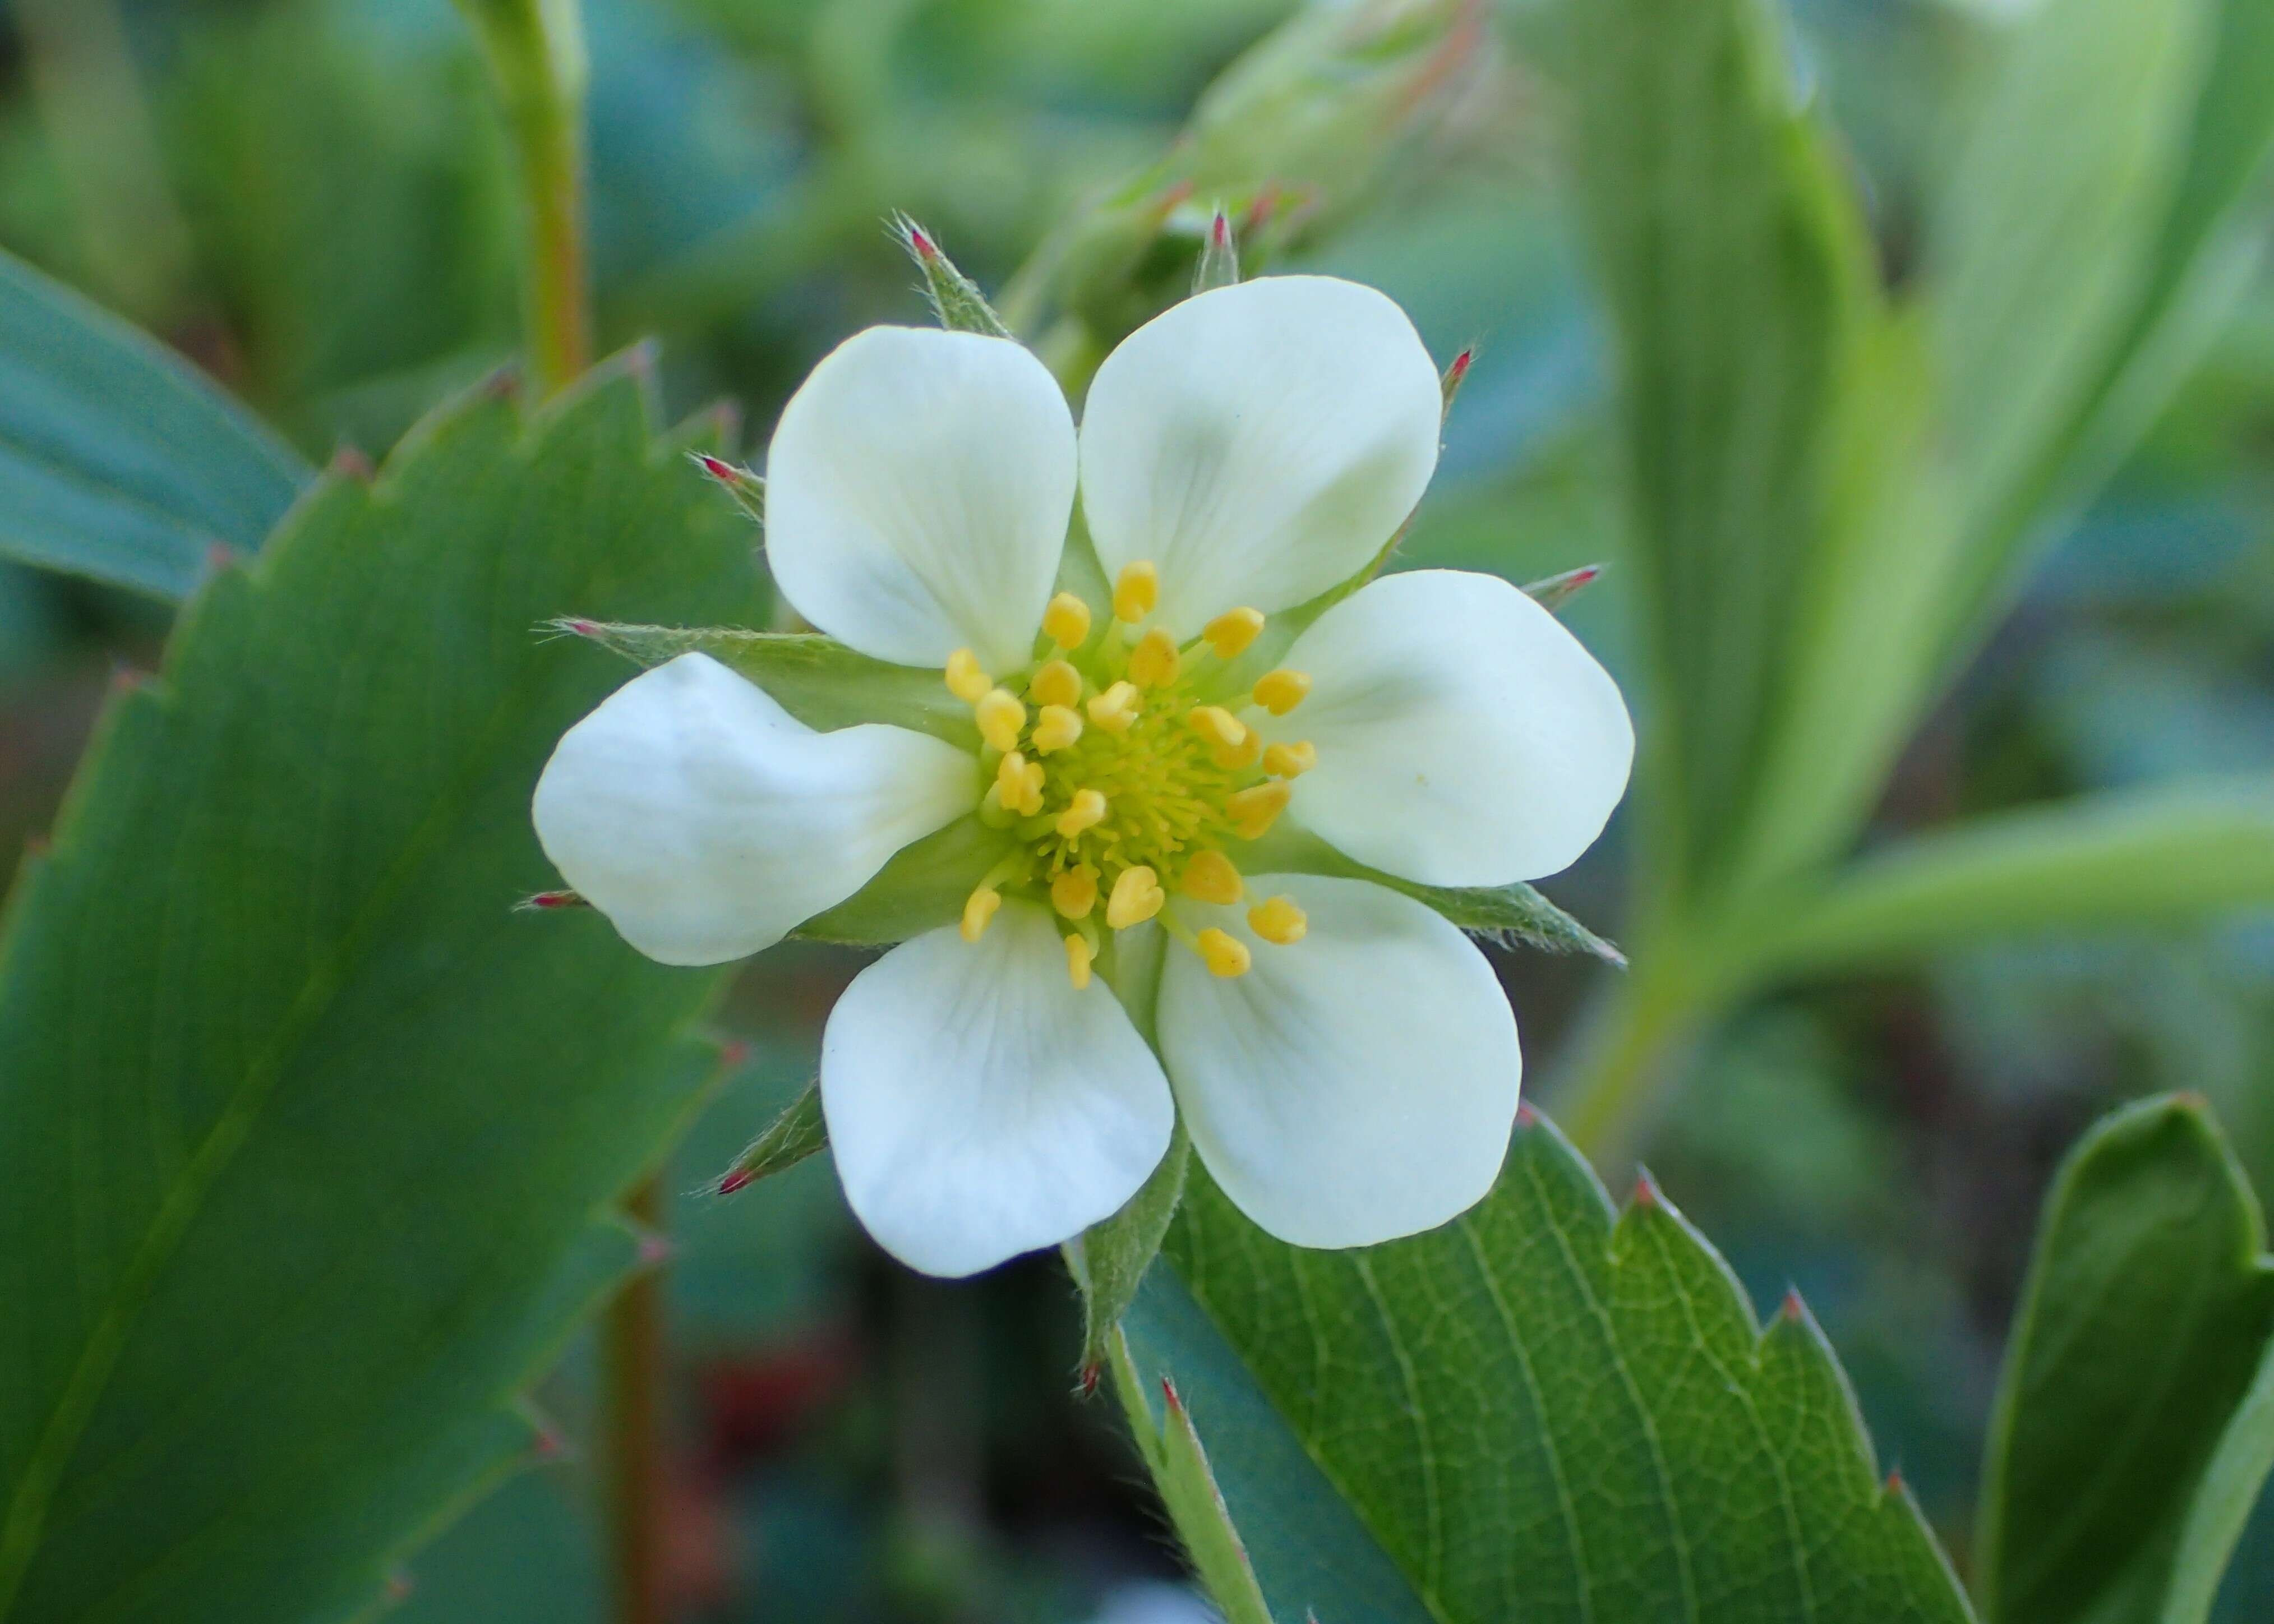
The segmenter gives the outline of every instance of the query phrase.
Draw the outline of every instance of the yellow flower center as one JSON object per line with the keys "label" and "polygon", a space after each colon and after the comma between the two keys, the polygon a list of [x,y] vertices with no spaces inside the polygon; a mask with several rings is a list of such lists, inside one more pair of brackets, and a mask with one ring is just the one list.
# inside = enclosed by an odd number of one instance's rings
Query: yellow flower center
{"label": "yellow flower center", "polygon": [[1244,694],[1231,692],[1224,663],[1244,652],[1264,627],[1264,616],[1250,607],[1231,609],[1181,647],[1163,627],[1144,627],[1158,600],[1158,571],[1142,561],[1123,570],[1112,593],[1112,617],[1094,638],[1089,606],[1070,593],[1054,598],[1043,620],[1055,652],[1023,680],[990,677],[968,649],[955,651],[945,670],[949,689],[973,707],[989,778],[981,817],[1017,835],[1016,847],[973,893],[963,912],[962,935],[975,942],[990,924],[1005,888],[1043,896],[1068,926],[1068,973],[1077,989],[1087,986],[1099,944],[1098,904],[1106,929],[1119,930],[1155,919],[1218,975],[1237,976],[1250,968],[1249,950],[1220,929],[1190,930],[1175,915],[1174,895],[1224,906],[1251,900],[1250,924],[1262,941],[1286,944],[1302,939],[1304,915],[1290,898],[1253,898],[1226,847],[1262,836],[1291,801],[1293,778],[1317,762],[1308,741],[1261,742],[1254,723],[1293,711],[1311,687],[1302,672],[1275,670]]}

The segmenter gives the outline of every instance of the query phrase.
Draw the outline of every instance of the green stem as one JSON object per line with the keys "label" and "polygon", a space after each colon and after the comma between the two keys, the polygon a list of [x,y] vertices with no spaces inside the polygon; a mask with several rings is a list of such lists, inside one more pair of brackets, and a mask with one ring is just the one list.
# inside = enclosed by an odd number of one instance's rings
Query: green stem
{"label": "green stem", "polygon": [[518,157],[523,185],[525,302],[528,346],[540,389],[552,395],[580,376],[591,364],[592,342],[585,223],[585,162],[583,112],[588,66],[577,0],[458,0],[483,42]]}
{"label": "green stem", "polygon": [[1577,1149],[1602,1170],[1628,1155],[1661,1095],[1678,1076],[1681,1060],[1719,999],[1683,969],[1681,955],[1663,945],[1637,954],[1636,967],[1607,1002],[1594,1012],[1577,1041],[1578,1054],[1570,1079],[1558,1093],[1553,1105],[1555,1119]]}
{"label": "green stem", "polygon": [[[669,1613],[664,1554],[666,1512],[663,1490],[666,1464],[664,1411],[666,1356],[662,1270],[646,1268],[625,1284],[606,1312],[603,1329],[606,1451],[602,1464],[606,1480],[617,1624],[664,1624]],[[628,1214],[651,1233],[658,1232],[663,1215],[659,1180],[651,1177],[627,1201]]]}

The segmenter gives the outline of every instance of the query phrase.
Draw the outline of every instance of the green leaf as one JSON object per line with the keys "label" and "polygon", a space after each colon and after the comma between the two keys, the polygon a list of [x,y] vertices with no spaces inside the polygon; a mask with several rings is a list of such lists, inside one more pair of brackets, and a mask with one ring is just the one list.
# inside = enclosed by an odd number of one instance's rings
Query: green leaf
{"label": "green leaf", "polygon": [[1459,1220],[1426,1235],[1363,1251],[1294,1249],[1261,1234],[1197,1172],[1163,1253],[1189,1289],[1192,1312],[1149,1284],[1127,1322],[1141,1374],[1173,1377],[1217,1462],[1224,1493],[1276,1617],[1378,1617],[1449,1624],[1522,1618],[1657,1624],[1664,1620],[1967,1620],[1967,1605],[1906,1492],[1880,1482],[1843,1375],[1814,1323],[1795,1298],[1764,1332],[1723,1262],[1647,1181],[1616,1215],[1591,1171],[1553,1128],[1526,1111],[1495,1192]]}
{"label": "green leaf", "polygon": [[1909,837],[1851,865],[1824,889],[1771,895],[1730,946],[1772,974],[1878,965],[1997,936],[2127,925],[2185,922],[2243,911],[2274,909],[2274,778],[2252,777],[2103,793],[2053,806],[1983,816],[1951,830]]}
{"label": "green leaf", "polygon": [[744,1148],[715,1184],[719,1195],[733,1194],[759,1180],[791,1168],[825,1147],[829,1139],[817,1083],[809,1086]]}
{"label": "green leaf", "polygon": [[1977,1539],[1977,1584],[1986,1624],[2105,1624],[2156,1617],[2175,1575],[2173,1559],[2192,1499],[2274,1333],[2274,1274],[2256,1202],[2202,1101],[2170,1096],[2135,1104],[2098,1124],[2066,1160],[2048,1199],[1993,1414]]}
{"label": "green leaf", "polygon": [[2274,1465],[2274,1345],[2269,1345],[2248,1389],[2226,1426],[2193,1493],[2171,1564],[2171,1579],[2160,1616],[2161,1624],[2206,1624],[2218,1598],[2222,1580]]}
{"label": "green leaf", "polygon": [[185,363],[140,332],[9,256],[0,253],[0,554],[166,598],[183,598],[208,572],[216,549],[247,552],[259,545],[314,474],[290,450]]}
{"label": "green leaf", "polygon": [[556,618],[549,623],[554,629],[599,643],[644,666],[654,667],[690,651],[708,654],[752,680],[807,726],[825,731],[868,722],[885,722],[931,734],[976,751],[979,741],[969,707],[953,697],[939,673],[878,661],[819,634],[771,633],[727,628],[688,628],[605,622],[582,618]]}
{"label": "green leaf", "polygon": [[1570,9],[1580,196],[1614,323],[1637,565],[1633,581],[1666,728],[1657,745],[1665,826],[1652,833],[1669,881],[1713,885],[1747,814],[1806,567],[1827,525],[1856,354],[1879,304],[1875,266],[1849,186],[1814,119],[1796,104],[1778,19],[1764,0],[1594,0]]}
{"label": "green leaf", "polygon": [[1171,1145],[1159,1165],[1123,1207],[1065,1245],[1065,1256],[1083,1298],[1084,1339],[1080,1369],[1085,1388],[1094,1384],[1096,1373],[1107,1365],[1123,1318],[1156,1257],[1183,1196],[1192,1146],[1181,1117],[1176,1124]]}
{"label": "green leaf", "polygon": [[55,832],[13,898],[0,967],[0,1299],[17,1305],[0,1337],[0,1619],[193,1624],[344,1617],[377,1597],[388,1563],[529,1446],[514,1396],[638,1253],[610,1199],[652,1161],[717,1068],[710,1049],[681,1035],[719,980],[642,960],[591,910],[532,916],[512,905],[552,877],[529,825],[530,791],[553,744],[621,678],[599,652],[538,639],[531,628],[572,605],[636,619],[763,611],[742,522],[687,476],[680,443],[654,443],[638,385],[619,372],[574,394],[532,422],[492,392],[452,405],[409,438],[375,482],[324,481],[251,566],[212,578],[183,613],[161,676],[115,699]]}

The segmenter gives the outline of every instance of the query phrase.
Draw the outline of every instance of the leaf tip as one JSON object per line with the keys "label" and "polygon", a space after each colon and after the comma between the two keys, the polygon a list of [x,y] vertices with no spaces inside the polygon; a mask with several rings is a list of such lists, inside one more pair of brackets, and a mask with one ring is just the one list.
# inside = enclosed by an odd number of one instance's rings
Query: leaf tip
{"label": "leaf tip", "polygon": [[416,1578],[406,1569],[397,1568],[389,1570],[385,1578],[384,1586],[386,1598],[390,1605],[398,1605],[408,1599],[416,1590]]}
{"label": "leaf tip", "polygon": [[1643,1210],[1654,1210],[1662,1205],[1662,1194],[1653,1177],[1646,1168],[1639,1168],[1631,1198],[1632,1207]]}
{"label": "leaf tip", "polygon": [[1885,1489],[1889,1495],[1901,1496],[1907,1492],[1907,1485],[1900,1467],[1890,1468],[1885,1481]]}
{"label": "leaf tip", "polygon": [[1781,1319],[1788,1323],[1798,1323],[1803,1317],[1806,1311],[1796,1287],[1788,1286],[1783,1297],[1779,1312]]}
{"label": "leaf tip", "polygon": [[636,1260],[637,1268],[643,1271],[652,1270],[669,1261],[675,1255],[676,1246],[669,1237],[651,1229],[643,1229],[639,1232]]}
{"label": "leaf tip", "polygon": [[534,893],[516,906],[518,912],[538,912],[590,907],[590,902],[576,891],[563,889]]}
{"label": "leaf tip", "polygon": [[376,468],[371,457],[358,447],[351,444],[343,443],[335,447],[327,465],[327,472],[334,477],[360,485],[369,485],[376,477]]}
{"label": "leaf tip", "polygon": [[145,687],[151,680],[151,673],[122,662],[114,665],[110,674],[109,686],[111,693],[123,696],[132,695]]}
{"label": "leaf tip", "polygon": [[1529,1132],[1536,1128],[1539,1121],[1539,1113],[1528,1101],[1520,1101],[1517,1108],[1515,1117],[1516,1127],[1520,1131]]}
{"label": "leaf tip", "polygon": [[1164,1375],[1160,1379],[1166,1405],[1171,1415],[1181,1415],[1185,1413],[1185,1407],[1171,1377]]}

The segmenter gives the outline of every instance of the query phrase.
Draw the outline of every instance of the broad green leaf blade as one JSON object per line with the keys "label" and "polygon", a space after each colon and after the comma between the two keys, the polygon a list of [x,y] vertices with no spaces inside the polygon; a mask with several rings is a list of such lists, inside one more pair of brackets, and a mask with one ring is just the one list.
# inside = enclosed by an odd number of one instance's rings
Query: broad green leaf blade
{"label": "broad green leaf blade", "polygon": [[2274,910],[2274,779],[2253,777],[2104,793],[2038,809],[1990,815],[1951,830],[1909,837],[1855,863],[1818,891],[1769,898],[1732,951],[1771,974],[1882,964],[1992,937],[2054,930],[2188,921],[2240,912]]}
{"label": "broad green leaf blade", "polygon": [[1359,1525],[1407,1591],[1387,1614],[1454,1624],[1517,1618],[1661,1624],[1661,1620],[1967,1620],[1967,1605],[1907,1494],[1880,1482],[1844,1378],[1820,1333],[1796,1301],[1764,1332],[1721,1259],[1647,1182],[1622,1214],[1561,1135],[1527,1111],[1493,1194],[1455,1223],[1412,1239],[1359,1252],[1306,1252],[1274,1241],[1249,1224],[1196,1172],[1165,1252],[1239,1371],[1212,1372],[1205,1338],[1162,1333],[1156,1298],[1141,1295],[1132,1333],[1186,1393],[1201,1437],[1211,1436],[1211,1387],[1251,1382],[1341,1503],[1322,1508],[1303,1473],[1222,1482],[1276,1617],[1349,1615],[1319,1584],[1318,1538],[1265,1539],[1258,1530],[1316,1520]]}
{"label": "broad green leaf blade", "polygon": [[650,432],[638,387],[621,374],[574,395],[531,425],[494,394],[463,401],[410,436],[373,485],[328,480],[249,567],[213,578],[181,617],[162,675],[116,700],[42,861],[14,897],[0,964],[0,1619],[196,1624],[338,1617],[377,1594],[387,1562],[527,1444],[512,1396],[637,1250],[608,1205],[686,1115],[715,1062],[681,1034],[717,981],[639,959],[595,913],[520,914],[513,903],[551,879],[528,822],[531,786],[558,737],[623,679],[605,653],[532,636],[539,621],[570,610],[644,619],[759,612],[744,523]]}
{"label": "broad green leaf blade", "polygon": [[2191,1498],[2171,1564],[2171,1579],[2159,1618],[2161,1624],[2203,1624],[2211,1617],[2229,1562],[2274,1468],[2274,1344],[2269,1344],[2248,1389],[2226,1425]]}
{"label": "broad green leaf blade", "polygon": [[1711,885],[1746,816],[1804,571],[1826,530],[1852,357],[1878,303],[1876,270],[1851,192],[1814,118],[1796,105],[1779,20],[1764,0],[1595,0],[1572,8],[1579,191],[1613,319],[1629,476],[1637,592],[1664,723],[1654,745],[1666,827],[1654,832],[1669,876]]}
{"label": "broad green leaf blade", "polygon": [[311,468],[186,363],[124,322],[7,255],[0,254],[0,554],[172,599],[185,596],[209,568],[216,547],[246,553],[260,545],[314,474]]}
{"label": "broad green leaf blade", "polygon": [[2105,1120],[2069,1154],[2049,1197],[1992,1417],[1977,1541],[1977,1585],[1987,1624],[2105,1624],[2157,1617],[2172,1577],[2174,1551],[2201,1478],[2274,1333],[2274,1274],[2256,1202],[2202,1101],[2175,1096],[2141,1102]]}

